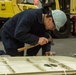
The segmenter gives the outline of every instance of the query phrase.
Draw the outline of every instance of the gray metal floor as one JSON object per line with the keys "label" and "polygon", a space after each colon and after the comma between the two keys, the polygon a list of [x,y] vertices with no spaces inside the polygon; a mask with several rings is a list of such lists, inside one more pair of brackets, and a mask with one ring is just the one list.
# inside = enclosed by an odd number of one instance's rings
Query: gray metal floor
{"label": "gray metal floor", "polygon": [[52,47],[52,51],[55,51],[56,53],[56,55],[61,55],[70,56],[74,56],[72,55],[76,53],[76,38],[68,38],[66,39],[55,39],[54,41],[55,45],[53,46]]}
{"label": "gray metal floor", "polygon": [[[54,40],[54,44],[51,49],[53,52],[56,52],[56,55],[61,55],[70,56],[74,56],[72,55],[76,53],[76,37],[69,37],[71,38],[61,39],[52,39]],[[4,50],[2,42],[0,40],[0,50]],[[38,54],[40,55],[41,53],[41,49]]]}

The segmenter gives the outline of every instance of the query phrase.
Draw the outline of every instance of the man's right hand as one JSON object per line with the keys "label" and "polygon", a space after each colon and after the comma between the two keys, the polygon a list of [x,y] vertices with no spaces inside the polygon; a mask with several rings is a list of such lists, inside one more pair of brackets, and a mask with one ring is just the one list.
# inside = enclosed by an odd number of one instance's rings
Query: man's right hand
{"label": "man's right hand", "polygon": [[39,45],[43,45],[48,43],[50,41],[48,39],[44,37],[40,37],[38,43]]}

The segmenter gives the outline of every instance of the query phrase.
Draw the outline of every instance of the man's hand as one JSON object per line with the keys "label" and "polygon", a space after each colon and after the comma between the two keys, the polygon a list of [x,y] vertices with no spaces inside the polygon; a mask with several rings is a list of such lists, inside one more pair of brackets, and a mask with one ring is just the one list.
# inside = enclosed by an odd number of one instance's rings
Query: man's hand
{"label": "man's hand", "polygon": [[45,56],[52,56],[53,54],[50,50],[49,52],[45,52]]}
{"label": "man's hand", "polygon": [[39,45],[43,45],[48,43],[50,41],[48,39],[44,37],[40,37],[38,43]]}

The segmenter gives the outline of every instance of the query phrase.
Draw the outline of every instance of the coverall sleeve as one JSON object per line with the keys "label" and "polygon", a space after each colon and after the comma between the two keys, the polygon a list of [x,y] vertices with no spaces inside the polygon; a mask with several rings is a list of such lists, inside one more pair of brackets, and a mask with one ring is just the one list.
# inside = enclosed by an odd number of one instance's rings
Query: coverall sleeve
{"label": "coverall sleeve", "polygon": [[21,17],[18,19],[15,31],[14,36],[16,39],[24,43],[29,43],[27,44],[36,45],[34,44],[38,43],[39,37],[35,35],[31,34],[30,35],[31,24],[35,21],[33,19],[34,17],[32,15],[28,14],[24,14],[22,17],[21,19]]}
{"label": "coverall sleeve", "polygon": [[[51,51],[51,42],[48,43],[42,46],[42,53],[45,54],[43,53],[47,52]],[[47,38],[49,38],[49,36],[47,32],[43,35]]]}

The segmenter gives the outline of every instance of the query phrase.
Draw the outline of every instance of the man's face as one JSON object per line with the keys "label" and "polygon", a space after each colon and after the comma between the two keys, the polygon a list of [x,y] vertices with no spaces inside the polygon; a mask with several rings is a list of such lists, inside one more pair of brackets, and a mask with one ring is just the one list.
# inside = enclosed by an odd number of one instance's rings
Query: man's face
{"label": "man's face", "polygon": [[47,17],[49,18],[45,17],[44,18],[44,22],[46,31],[47,30],[54,30],[55,29],[55,25],[54,25],[52,17]]}

